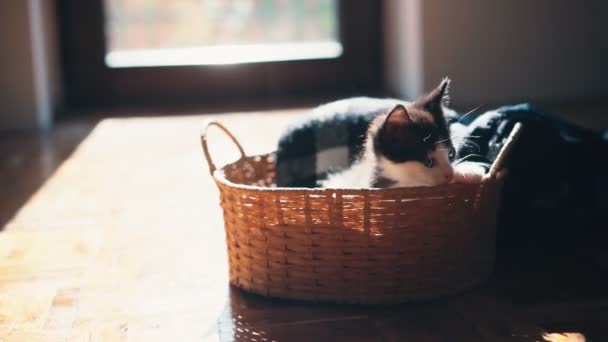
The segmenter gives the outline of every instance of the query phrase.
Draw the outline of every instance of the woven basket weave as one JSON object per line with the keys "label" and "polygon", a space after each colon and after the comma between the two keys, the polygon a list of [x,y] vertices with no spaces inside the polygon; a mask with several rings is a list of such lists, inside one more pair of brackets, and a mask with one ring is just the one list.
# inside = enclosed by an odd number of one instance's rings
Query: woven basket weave
{"label": "woven basket weave", "polygon": [[203,150],[215,182],[219,188],[224,217],[229,261],[230,282],[241,289],[266,296],[303,300],[366,304],[395,303],[423,300],[458,292],[483,282],[492,273],[495,251],[495,225],[500,192],[506,173],[503,164],[522,127],[517,123],[482,183],[477,184],[451,184],[433,187],[381,189],[274,188],[274,154],[247,156],[236,138],[222,125],[213,121],[206,127],[217,126],[230,137],[240,151],[241,159],[218,170],[209,154],[206,133],[202,136]]}

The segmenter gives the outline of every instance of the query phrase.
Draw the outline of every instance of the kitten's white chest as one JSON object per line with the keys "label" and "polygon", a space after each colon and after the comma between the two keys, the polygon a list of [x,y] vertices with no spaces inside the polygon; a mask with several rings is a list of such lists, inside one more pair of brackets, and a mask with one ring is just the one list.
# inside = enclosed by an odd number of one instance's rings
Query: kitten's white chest
{"label": "kitten's white chest", "polygon": [[366,158],[364,158],[354,164],[349,168],[341,172],[330,175],[321,185],[326,188],[369,188],[371,183],[373,182],[375,170],[375,162]]}

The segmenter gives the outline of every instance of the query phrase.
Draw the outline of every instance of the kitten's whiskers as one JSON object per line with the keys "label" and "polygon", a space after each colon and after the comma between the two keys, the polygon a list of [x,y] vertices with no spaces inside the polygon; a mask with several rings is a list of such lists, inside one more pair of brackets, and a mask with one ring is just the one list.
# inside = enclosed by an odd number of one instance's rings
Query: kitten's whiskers
{"label": "kitten's whiskers", "polygon": [[450,140],[450,138],[445,139],[441,140],[440,140],[435,143],[435,145],[438,145],[439,144]]}
{"label": "kitten's whiskers", "polygon": [[452,163],[455,165],[459,164],[463,162],[467,159],[471,157],[484,157],[483,155],[475,154],[470,154],[457,160]]}
{"label": "kitten's whiskers", "polygon": [[481,150],[480,146],[474,141],[470,139],[466,138],[461,138],[457,140],[455,138],[455,144],[457,145],[461,145],[464,147],[474,148],[478,151],[476,152],[480,152]]}
{"label": "kitten's whiskers", "polygon": [[484,105],[480,105],[475,108],[471,110],[465,114],[461,116],[457,122],[459,123],[467,116],[473,113],[482,107]]}

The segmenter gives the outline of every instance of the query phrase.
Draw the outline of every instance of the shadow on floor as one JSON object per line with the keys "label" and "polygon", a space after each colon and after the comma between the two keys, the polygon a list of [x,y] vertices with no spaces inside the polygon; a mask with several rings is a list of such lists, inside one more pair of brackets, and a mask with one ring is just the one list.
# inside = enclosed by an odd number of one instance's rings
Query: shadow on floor
{"label": "shadow on floor", "polygon": [[4,230],[5,226],[28,200],[50,177],[61,164],[67,159],[77,147],[89,134],[99,120],[73,121],[66,123],[59,122],[49,133],[7,133],[0,136],[0,178],[2,185],[2,190],[0,194],[0,231]]}

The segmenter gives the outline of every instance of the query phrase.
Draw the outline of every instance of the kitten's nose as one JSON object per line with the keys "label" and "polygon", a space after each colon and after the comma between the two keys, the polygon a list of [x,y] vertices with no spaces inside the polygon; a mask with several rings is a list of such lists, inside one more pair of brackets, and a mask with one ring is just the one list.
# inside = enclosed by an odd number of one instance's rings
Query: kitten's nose
{"label": "kitten's nose", "polygon": [[452,168],[450,168],[446,170],[445,175],[446,181],[449,182],[454,178],[454,169]]}

